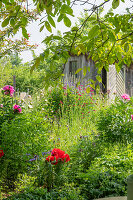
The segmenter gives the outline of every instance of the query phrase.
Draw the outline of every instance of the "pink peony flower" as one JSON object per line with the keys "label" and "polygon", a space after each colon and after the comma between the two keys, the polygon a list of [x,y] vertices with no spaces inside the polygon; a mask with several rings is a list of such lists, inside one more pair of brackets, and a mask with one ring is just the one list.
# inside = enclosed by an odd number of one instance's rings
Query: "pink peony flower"
{"label": "pink peony flower", "polygon": [[127,94],[123,94],[120,96],[124,99],[130,100],[130,96]]}
{"label": "pink peony flower", "polygon": [[6,95],[10,95],[12,98],[14,91],[15,91],[13,86],[7,85],[3,87],[4,92],[5,90],[4,94]]}
{"label": "pink peony flower", "polygon": [[21,113],[22,111],[21,107],[19,105],[15,105],[13,106],[14,112]]}
{"label": "pink peony flower", "polygon": [[133,115],[131,115],[132,121],[133,119]]}
{"label": "pink peony flower", "polygon": [[0,104],[0,107],[3,108],[3,104]]}

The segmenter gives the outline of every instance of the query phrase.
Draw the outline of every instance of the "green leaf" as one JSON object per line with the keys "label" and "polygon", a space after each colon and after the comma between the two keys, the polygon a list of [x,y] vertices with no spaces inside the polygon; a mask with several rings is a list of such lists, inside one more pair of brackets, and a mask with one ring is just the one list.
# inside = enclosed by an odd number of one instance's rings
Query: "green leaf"
{"label": "green leaf", "polygon": [[41,26],[40,31],[41,32],[44,28],[44,26],[45,25]]}
{"label": "green leaf", "polygon": [[118,74],[119,73],[121,68],[118,64],[119,63],[115,63],[115,67]]}
{"label": "green leaf", "polygon": [[128,52],[129,48],[129,44],[127,42],[124,46],[125,53],[126,52]]}
{"label": "green leaf", "polygon": [[115,34],[110,30],[108,30],[108,34],[110,41],[115,42],[116,41]]}
{"label": "green leaf", "polygon": [[124,3],[125,3],[125,0],[120,0]]}
{"label": "green leaf", "polygon": [[2,23],[2,27],[4,27],[8,25],[9,23],[9,18],[6,18]]}
{"label": "green leaf", "polygon": [[93,26],[93,28],[89,31],[88,35],[89,39],[91,39],[98,35],[99,30],[99,26],[97,25]]}
{"label": "green leaf", "polygon": [[55,23],[53,19],[49,14],[48,16],[48,20],[51,25],[56,28],[56,27]]}
{"label": "green leaf", "polygon": [[16,25],[15,24],[15,22],[13,18],[10,20],[11,27],[12,26]]}
{"label": "green leaf", "polygon": [[98,81],[99,82],[101,83],[102,81],[102,79],[100,75],[97,75],[96,78]]}
{"label": "green leaf", "polygon": [[71,31],[78,31],[79,28],[75,26],[76,27],[72,27]]}
{"label": "green leaf", "polygon": [[57,22],[59,22],[64,18],[64,14],[62,14],[58,17]]}
{"label": "green leaf", "polygon": [[90,87],[87,87],[86,90],[87,93],[90,93]]}
{"label": "green leaf", "polygon": [[120,2],[120,0],[113,0],[112,4],[112,8],[115,9],[119,6]]}
{"label": "green leaf", "polygon": [[83,74],[85,77],[87,72],[87,67],[85,66],[84,65]]}
{"label": "green leaf", "polygon": [[30,72],[31,74],[35,68],[37,68],[40,63],[40,57],[37,57],[34,65],[31,67]]}
{"label": "green leaf", "polygon": [[73,15],[73,11],[68,5],[64,4],[63,4],[61,8],[60,13],[65,13],[71,15]]}
{"label": "green leaf", "polygon": [[50,25],[48,21],[45,21],[45,25],[46,29],[50,32],[52,32],[51,26]]}
{"label": "green leaf", "polygon": [[71,25],[71,20],[66,16],[64,16],[63,21],[64,19],[64,24],[68,27],[72,26]]}
{"label": "green leaf", "polygon": [[27,33],[27,31],[23,26],[22,31],[22,33],[25,38],[28,39],[29,37]]}
{"label": "green leaf", "polygon": [[78,68],[75,73],[76,74],[78,74],[82,69],[83,68]]}

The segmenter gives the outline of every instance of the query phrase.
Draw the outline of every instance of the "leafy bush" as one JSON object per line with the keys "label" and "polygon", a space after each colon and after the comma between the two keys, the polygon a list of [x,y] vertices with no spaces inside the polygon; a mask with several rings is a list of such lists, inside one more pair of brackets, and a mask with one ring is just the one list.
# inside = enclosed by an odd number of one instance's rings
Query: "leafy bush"
{"label": "leafy bush", "polygon": [[116,98],[115,102],[110,105],[107,109],[102,109],[99,115],[97,126],[101,136],[104,140],[110,143],[118,142],[126,144],[126,143],[131,142],[133,141],[133,124],[131,116],[133,112],[133,109],[132,104],[133,106],[133,102],[132,98],[129,102],[129,100],[122,100],[118,98]]}
{"label": "leafy bush", "polygon": [[14,181],[16,181],[17,177],[20,173],[26,173],[30,167],[32,171],[32,160],[30,163],[30,159],[31,159],[38,155],[38,156],[42,154],[42,152],[46,151],[51,148],[51,144],[49,144],[49,139],[48,134],[49,126],[43,114],[39,112],[35,113],[31,112],[24,115],[19,115],[15,118],[9,123],[6,121],[3,123],[1,128],[2,140],[1,147],[3,148],[4,152],[4,157],[0,160],[0,164],[2,169],[0,173],[2,179],[4,184],[11,188],[14,187]]}
{"label": "leafy bush", "polygon": [[[64,188],[56,189],[55,189],[50,192],[49,193],[46,189],[42,188],[28,188],[26,189],[21,193],[14,195],[13,195],[8,198],[6,198],[6,200],[21,200],[25,199],[32,200],[52,200],[50,199],[55,200],[75,200],[75,199],[79,200],[83,200],[83,198],[79,196],[79,191],[71,186],[72,185],[69,185]],[[5,198],[3,199],[4,200],[5,200]]]}
{"label": "leafy bush", "polygon": [[85,199],[95,199],[104,197],[115,196],[126,196],[127,194],[127,176],[133,173],[133,168],[132,164],[133,162],[133,158],[132,153],[133,153],[131,145],[128,145],[128,148],[124,147],[122,148],[117,146],[112,148],[111,150],[107,149],[101,157],[99,157],[95,158],[93,163],[88,170],[84,174],[83,172],[79,173],[79,176],[81,180],[80,183],[81,194],[87,198]]}

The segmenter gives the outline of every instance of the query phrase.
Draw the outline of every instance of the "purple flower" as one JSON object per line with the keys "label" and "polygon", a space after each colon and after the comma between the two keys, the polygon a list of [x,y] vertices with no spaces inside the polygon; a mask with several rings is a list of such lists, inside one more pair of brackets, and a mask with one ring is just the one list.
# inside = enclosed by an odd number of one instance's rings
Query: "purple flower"
{"label": "purple flower", "polygon": [[35,155],[34,158],[30,159],[29,161],[31,162],[36,160],[40,157],[37,155]]}
{"label": "purple flower", "polygon": [[132,121],[133,119],[133,115],[131,115]]}
{"label": "purple flower", "polygon": [[12,98],[14,91],[15,91],[13,86],[9,85],[7,85],[3,87],[4,92],[5,90],[4,94],[6,95],[10,95]]}

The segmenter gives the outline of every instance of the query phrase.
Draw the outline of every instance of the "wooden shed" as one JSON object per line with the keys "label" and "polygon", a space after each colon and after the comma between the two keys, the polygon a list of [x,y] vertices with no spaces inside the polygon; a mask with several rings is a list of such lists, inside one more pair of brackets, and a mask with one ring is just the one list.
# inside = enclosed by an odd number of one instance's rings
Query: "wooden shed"
{"label": "wooden shed", "polygon": [[[114,65],[110,65],[109,67],[109,71],[108,72],[104,69],[102,69],[102,71],[100,75],[102,79],[102,83],[99,84],[102,92],[105,93],[108,91],[109,97],[112,99],[114,99],[116,95],[119,96],[124,93],[126,93],[130,95],[131,97],[133,94],[133,65],[132,65],[129,67],[123,66],[123,67],[118,74],[117,72]],[[69,80],[70,78],[75,82],[79,80],[80,78],[81,83],[84,84],[90,79],[96,81],[97,69],[95,66],[95,64],[92,60],[87,58],[89,56],[85,55],[82,54],[78,56],[75,55],[71,56],[66,64],[65,63],[64,70],[64,78],[65,80]],[[80,68],[84,69],[85,67],[89,69],[84,77],[83,72],[83,70],[81,71],[77,74],[74,73]]]}

